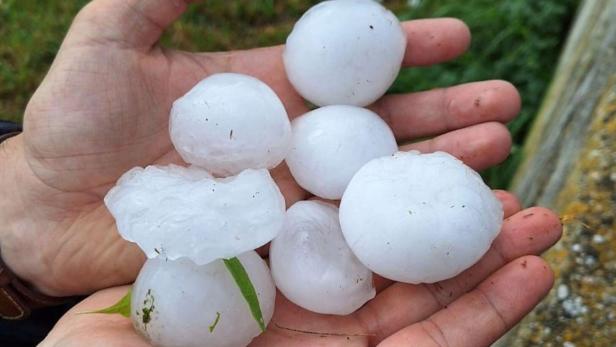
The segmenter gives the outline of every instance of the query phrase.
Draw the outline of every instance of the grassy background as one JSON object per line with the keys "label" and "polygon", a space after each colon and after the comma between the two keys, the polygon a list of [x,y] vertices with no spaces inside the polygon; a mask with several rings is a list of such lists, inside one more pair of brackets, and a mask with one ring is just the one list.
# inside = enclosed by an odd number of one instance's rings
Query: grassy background
{"label": "grassy background", "polygon": [[[514,140],[512,155],[504,164],[482,173],[492,187],[502,188],[507,186],[520,160],[520,148],[552,75],[561,48],[579,0],[474,0],[470,1],[446,0],[384,0],[385,5],[391,9],[402,19],[448,16],[461,18],[470,26],[473,33],[473,43],[469,52],[454,62],[432,67],[403,70],[391,92],[408,92],[485,79],[505,79],[511,81],[520,89],[524,102],[522,113],[510,126]],[[0,118],[20,121],[27,101],[45,74],[73,17],[88,0],[58,1],[20,0],[0,0]],[[205,51],[255,47],[283,43],[295,20],[309,7],[319,1],[309,0],[276,1],[272,0],[210,0],[194,6],[165,34],[162,44],[183,49]]]}

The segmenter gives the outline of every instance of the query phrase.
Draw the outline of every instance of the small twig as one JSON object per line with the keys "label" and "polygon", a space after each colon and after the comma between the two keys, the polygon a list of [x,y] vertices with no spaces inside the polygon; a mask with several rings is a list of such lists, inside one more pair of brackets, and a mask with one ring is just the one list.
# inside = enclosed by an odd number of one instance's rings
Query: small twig
{"label": "small twig", "polygon": [[276,323],[274,323],[275,327],[279,328],[280,329],[299,333],[313,335],[318,335],[322,337],[332,336],[337,337],[373,337],[377,335],[373,334],[354,334],[340,333],[320,332],[304,330],[285,327],[280,325]]}

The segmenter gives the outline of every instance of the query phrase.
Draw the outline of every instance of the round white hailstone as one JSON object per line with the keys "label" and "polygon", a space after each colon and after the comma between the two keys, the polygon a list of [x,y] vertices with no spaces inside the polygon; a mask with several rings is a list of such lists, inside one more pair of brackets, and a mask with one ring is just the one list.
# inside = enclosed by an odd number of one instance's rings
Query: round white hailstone
{"label": "round white hailstone", "polygon": [[[204,265],[197,265],[185,258],[171,261],[159,257],[147,261],[141,271],[132,289],[131,308],[131,318],[136,329],[155,346],[168,347],[199,347],[203,346],[222,347],[246,346],[255,337],[262,333],[237,285],[221,260]],[[272,319],[276,291],[270,274],[266,264],[253,250],[238,257],[246,271],[256,291],[265,324]]]}
{"label": "round white hailstone", "polygon": [[365,106],[375,101],[383,95],[392,84],[399,72],[406,48],[406,38],[405,33],[395,15],[374,0],[333,0],[323,2],[311,8],[300,18],[287,40],[284,52],[284,64],[288,78],[298,92],[309,101],[320,106],[338,104]]}
{"label": "round white hailstone", "polygon": [[198,264],[206,264],[216,259],[232,257],[265,244],[275,237],[283,226],[285,213],[284,198],[267,170],[246,170],[235,176],[223,179],[214,179],[203,170],[193,167],[187,168],[172,165],[164,167],[150,166],[146,168],[134,168],[122,176],[115,187],[111,189],[105,198],[106,205],[115,218],[119,232],[128,241],[136,242],[150,259],[162,254],[171,260],[186,256]]}
{"label": "round white hailstone", "polygon": [[369,110],[358,107],[337,105],[324,107],[310,112],[294,120],[292,124],[293,136],[291,149],[286,159],[287,164],[293,176],[300,186],[318,196],[327,199],[340,199],[353,175],[366,163],[372,159],[393,154],[398,148],[393,133],[385,122],[376,114]]}
{"label": "round white hailstone", "polygon": [[372,160],[360,169],[351,181],[342,199],[340,209],[340,222],[345,239],[360,261],[373,271],[389,279],[410,283],[432,283],[453,277],[477,262],[488,249],[500,230],[503,214],[501,203],[477,173],[449,154],[441,152],[426,154],[399,152],[392,156]]}
{"label": "round white hailstone", "polygon": [[338,208],[326,203],[314,201],[302,201],[293,205],[287,212],[284,229],[272,242],[270,248],[270,264],[274,281],[281,292],[292,302],[306,309],[319,313],[345,315],[353,312],[375,296],[371,271],[361,264],[349,248],[343,237],[338,219]]}
{"label": "round white hailstone", "polygon": [[258,79],[245,75],[230,73],[214,74],[203,80],[181,98],[174,102],[170,119],[170,137],[177,151],[186,162],[202,167],[217,176],[235,175],[245,169],[273,168],[283,160],[288,150],[291,137],[290,123],[283,104],[272,89]]}

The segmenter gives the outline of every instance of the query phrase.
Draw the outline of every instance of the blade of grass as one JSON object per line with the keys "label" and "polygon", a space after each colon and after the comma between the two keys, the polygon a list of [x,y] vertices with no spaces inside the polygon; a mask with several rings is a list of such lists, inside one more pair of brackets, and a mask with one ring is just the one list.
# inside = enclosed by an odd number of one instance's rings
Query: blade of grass
{"label": "blade of grass", "polygon": [[235,281],[250,309],[252,315],[260,327],[261,331],[265,331],[265,325],[262,314],[257,294],[253,285],[245,269],[237,257],[222,260]]}
{"label": "blade of grass", "polygon": [[119,314],[125,317],[130,317],[131,299],[131,289],[129,289],[126,295],[120,299],[117,303],[109,307],[94,311],[88,312],[84,312],[81,314]]}

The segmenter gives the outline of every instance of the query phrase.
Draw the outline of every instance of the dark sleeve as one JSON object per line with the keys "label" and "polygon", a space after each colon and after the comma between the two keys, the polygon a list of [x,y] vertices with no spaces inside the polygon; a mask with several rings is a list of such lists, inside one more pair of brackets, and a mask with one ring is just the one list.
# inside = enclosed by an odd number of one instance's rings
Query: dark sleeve
{"label": "dark sleeve", "polygon": [[80,300],[76,299],[72,301],[60,306],[40,309],[33,311],[31,315],[28,319],[19,321],[0,320],[0,346],[5,347],[34,347],[42,341],[60,318],[60,317]]}

